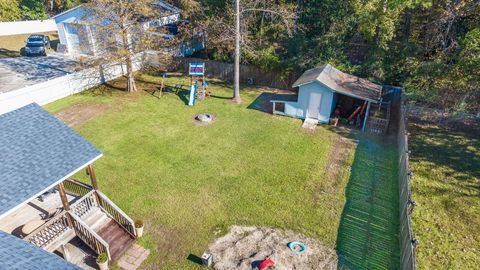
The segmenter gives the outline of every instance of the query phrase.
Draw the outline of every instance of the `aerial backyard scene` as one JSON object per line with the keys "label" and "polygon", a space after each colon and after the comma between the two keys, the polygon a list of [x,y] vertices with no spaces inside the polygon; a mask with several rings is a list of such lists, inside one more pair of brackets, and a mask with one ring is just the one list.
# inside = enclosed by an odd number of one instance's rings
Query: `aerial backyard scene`
{"label": "aerial backyard scene", "polygon": [[358,269],[480,269],[480,20],[479,1],[344,1],[242,0],[220,1],[198,0],[106,0],[80,1],[0,0],[0,269],[215,269],[219,270]]}

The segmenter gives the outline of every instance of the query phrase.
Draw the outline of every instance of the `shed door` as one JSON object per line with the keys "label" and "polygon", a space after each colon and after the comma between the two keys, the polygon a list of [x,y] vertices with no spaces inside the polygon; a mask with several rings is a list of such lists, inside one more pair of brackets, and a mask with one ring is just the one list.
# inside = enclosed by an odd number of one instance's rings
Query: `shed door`
{"label": "shed door", "polygon": [[308,118],[319,119],[320,106],[321,102],[321,97],[322,97],[321,93],[315,92],[310,92],[308,104],[307,114],[306,117]]}

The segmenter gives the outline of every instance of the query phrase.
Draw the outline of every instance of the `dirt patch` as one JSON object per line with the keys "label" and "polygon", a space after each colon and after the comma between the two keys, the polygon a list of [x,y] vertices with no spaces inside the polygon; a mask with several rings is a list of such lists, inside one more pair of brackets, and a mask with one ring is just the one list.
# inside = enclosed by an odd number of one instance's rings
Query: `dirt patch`
{"label": "dirt patch", "polygon": [[325,174],[328,179],[335,179],[341,176],[342,170],[345,166],[348,161],[349,156],[354,144],[350,139],[339,136],[337,136],[334,141],[333,146],[330,153],[328,162],[327,163],[326,170]]}
{"label": "dirt patch", "polygon": [[315,193],[313,199],[316,203],[320,201],[320,197],[324,194],[329,194],[337,190],[338,184],[342,183],[342,179],[346,171],[345,169],[352,151],[355,145],[352,140],[341,136],[337,136],[332,146],[326,166],[325,172],[322,178],[322,181],[317,181],[315,185]]}
{"label": "dirt patch", "polygon": [[[210,245],[207,252],[213,255],[214,269],[221,270],[231,270],[253,269],[261,261],[268,258],[274,261],[276,270],[299,269],[337,269],[337,256],[335,250],[327,248],[318,241],[306,237],[300,234],[289,231],[277,229],[267,228],[233,226],[228,234],[218,239]],[[307,245],[307,250],[301,254],[297,254],[290,250],[287,245],[290,241],[299,241]]]}
{"label": "dirt patch", "polygon": [[70,127],[77,127],[92,119],[93,118],[102,114],[109,110],[112,106],[110,104],[98,103],[80,103],[69,107],[55,114],[56,117],[61,120]]}

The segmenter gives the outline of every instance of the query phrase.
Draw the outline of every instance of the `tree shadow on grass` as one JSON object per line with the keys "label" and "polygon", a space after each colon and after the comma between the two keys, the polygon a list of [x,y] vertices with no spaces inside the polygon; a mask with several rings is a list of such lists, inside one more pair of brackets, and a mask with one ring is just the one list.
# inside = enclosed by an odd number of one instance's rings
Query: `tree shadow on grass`
{"label": "tree shadow on grass", "polygon": [[[476,178],[480,178],[480,139],[467,132],[457,131],[451,129],[425,125],[410,124],[409,129],[411,133],[410,150],[412,150],[412,161],[421,162],[429,162],[431,166],[436,168],[443,167],[444,175],[448,177],[453,177],[457,180],[462,181],[468,186],[469,182]],[[474,185],[477,191],[480,191],[480,186]]]}
{"label": "tree shadow on grass", "polygon": [[400,268],[399,259],[399,214],[397,160],[395,145],[391,143],[385,142],[383,138],[368,137],[360,134],[355,134],[358,141],[349,181],[346,188],[346,201],[338,230],[337,241],[337,253],[339,257],[339,269],[396,269]]}

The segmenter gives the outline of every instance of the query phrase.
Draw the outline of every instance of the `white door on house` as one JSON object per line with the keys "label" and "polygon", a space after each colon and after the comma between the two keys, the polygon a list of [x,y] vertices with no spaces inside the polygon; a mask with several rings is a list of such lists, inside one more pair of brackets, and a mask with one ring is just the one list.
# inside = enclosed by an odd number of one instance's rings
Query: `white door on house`
{"label": "white door on house", "polygon": [[319,119],[320,107],[321,101],[321,97],[322,97],[321,93],[315,92],[311,92],[309,96],[309,98],[307,112],[306,118]]}

